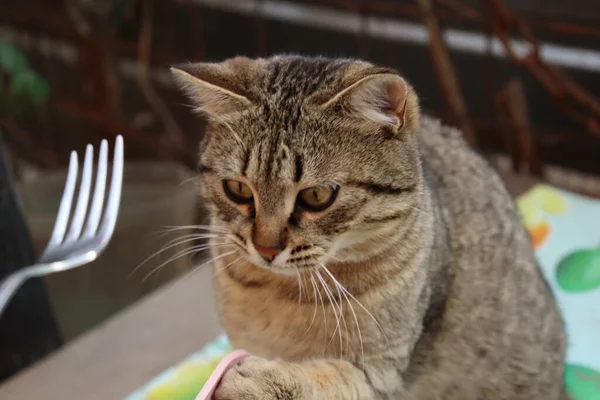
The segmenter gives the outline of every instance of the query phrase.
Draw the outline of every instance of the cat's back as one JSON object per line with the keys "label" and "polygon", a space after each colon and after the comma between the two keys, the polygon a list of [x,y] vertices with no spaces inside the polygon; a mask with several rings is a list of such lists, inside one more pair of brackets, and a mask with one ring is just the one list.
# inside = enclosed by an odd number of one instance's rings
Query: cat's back
{"label": "cat's back", "polygon": [[455,250],[472,249],[477,244],[480,254],[504,246],[510,246],[513,252],[517,253],[519,259],[533,261],[533,253],[528,234],[524,228],[514,202],[500,177],[488,162],[469,146],[458,129],[443,124],[437,119],[423,116],[420,123],[419,140],[421,155],[426,183],[436,198],[445,217],[444,224],[452,233],[450,240]]}
{"label": "cat's back", "polygon": [[[433,343],[427,346],[424,377],[415,385],[412,398],[438,398],[436,390],[445,391],[454,379],[473,379],[471,384],[463,383],[464,388],[477,387],[491,399],[562,399],[562,364],[565,342],[563,326],[557,307],[536,263],[529,237],[521,222],[515,206],[500,177],[485,160],[469,147],[458,130],[443,125],[437,120],[423,116],[420,126],[420,150],[426,182],[441,212],[441,217],[436,222],[436,235],[446,238],[452,261],[447,267],[453,273],[443,275],[452,277],[446,297],[442,321]],[[536,377],[526,375],[532,371],[540,371]],[[461,393],[455,398],[470,398],[466,393]],[[439,373],[428,371],[434,364]]]}
{"label": "cat's back", "polygon": [[427,186],[434,188],[438,195],[444,199],[441,205],[445,212],[449,213],[456,228],[465,227],[464,222],[478,223],[472,219],[481,219],[478,224],[489,229],[489,225],[498,225],[494,222],[500,219],[507,223],[520,227],[520,222],[513,203],[500,177],[487,162],[468,145],[458,129],[444,125],[439,120],[426,116],[422,116],[420,125],[419,134],[420,147]]}

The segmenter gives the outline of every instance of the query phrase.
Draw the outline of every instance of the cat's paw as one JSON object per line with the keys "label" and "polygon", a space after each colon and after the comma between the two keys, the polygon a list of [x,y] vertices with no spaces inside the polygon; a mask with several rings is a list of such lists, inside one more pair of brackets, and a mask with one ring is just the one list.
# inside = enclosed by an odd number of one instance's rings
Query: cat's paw
{"label": "cat's paw", "polygon": [[302,375],[292,364],[275,361],[271,361],[258,357],[249,357],[238,366],[231,369],[225,374],[215,393],[215,400],[300,400],[309,399],[306,395],[306,382],[303,382]]}

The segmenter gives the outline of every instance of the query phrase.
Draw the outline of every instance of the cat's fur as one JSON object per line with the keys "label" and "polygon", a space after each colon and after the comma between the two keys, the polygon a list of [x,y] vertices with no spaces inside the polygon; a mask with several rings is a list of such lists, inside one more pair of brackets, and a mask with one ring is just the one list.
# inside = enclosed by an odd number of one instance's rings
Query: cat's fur
{"label": "cat's fur", "polygon": [[[216,394],[216,399],[367,399],[542,400],[567,399],[563,385],[564,329],[556,304],[536,264],[529,238],[498,175],[466,145],[459,132],[419,113],[417,97],[411,87],[394,70],[352,60],[282,56],[253,60],[239,57],[215,64],[189,64],[173,69],[175,79],[207,118],[208,126],[200,157],[203,192],[211,207],[215,266],[215,291],[221,320],[233,345],[256,355],[226,374]],[[320,213],[298,213],[294,206],[299,189],[326,183],[340,184],[339,196],[331,207]],[[254,205],[237,205],[224,196],[223,179],[236,179],[248,184],[254,192]],[[287,249],[270,265],[259,257],[250,238],[257,237],[278,244],[284,236]],[[348,290],[338,288],[333,279]]]}

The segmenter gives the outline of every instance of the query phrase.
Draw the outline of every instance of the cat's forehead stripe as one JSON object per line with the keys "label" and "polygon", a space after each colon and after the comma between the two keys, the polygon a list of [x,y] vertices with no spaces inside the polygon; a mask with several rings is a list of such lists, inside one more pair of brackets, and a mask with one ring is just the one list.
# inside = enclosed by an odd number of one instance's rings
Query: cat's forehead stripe
{"label": "cat's forehead stripe", "polygon": [[400,187],[392,185],[388,185],[380,184],[373,182],[352,181],[347,183],[348,185],[364,189],[374,194],[388,194],[393,195],[405,193],[412,192],[418,188],[415,184],[403,187]]}
{"label": "cat's forehead stripe", "polygon": [[302,179],[303,171],[303,160],[301,155],[297,154],[295,157],[295,169],[294,180],[296,183],[301,181],[300,180]]}
{"label": "cat's forehead stripe", "polygon": [[250,161],[250,151],[248,150],[247,149],[244,153],[244,158],[242,168],[242,176],[247,176],[248,172],[249,165]]}
{"label": "cat's forehead stripe", "polygon": [[269,151],[265,165],[265,172],[272,178],[277,176],[278,172],[276,166],[276,156],[279,156],[280,148],[279,144],[281,137],[281,130],[276,130],[275,134],[269,147]]}
{"label": "cat's forehead stripe", "polygon": [[304,97],[309,96],[325,85],[329,85],[340,77],[339,71],[352,63],[348,60],[342,60],[334,61],[323,58],[308,59],[300,57],[291,57],[284,60],[274,61],[268,75],[266,94],[269,96],[273,96],[272,100],[277,100],[284,103],[288,101],[297,102],[299,97]]}

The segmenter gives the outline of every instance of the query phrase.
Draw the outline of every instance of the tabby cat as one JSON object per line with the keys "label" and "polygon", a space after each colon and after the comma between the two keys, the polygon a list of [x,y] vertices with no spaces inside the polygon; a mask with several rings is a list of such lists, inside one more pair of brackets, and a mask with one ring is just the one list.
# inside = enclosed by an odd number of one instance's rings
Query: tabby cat
{"label": "tabby cat", "polygon": [[263,59],[233,58],[220,63],[193,63],[172,68],[174,79],[208,121],[199,161],[203,195],[210,206],[215,293],[221,320],[233,345],[254,355],[226,374],[216,393],[217,400],[380,399],[433,400],[567,399],[563,383],[565,336],[560,313],[535,261],[528,236],[501,179],[464,142],[459,131],[420,114],[417,94],[397,71],[357,60],[316,58],[283,55]]}

